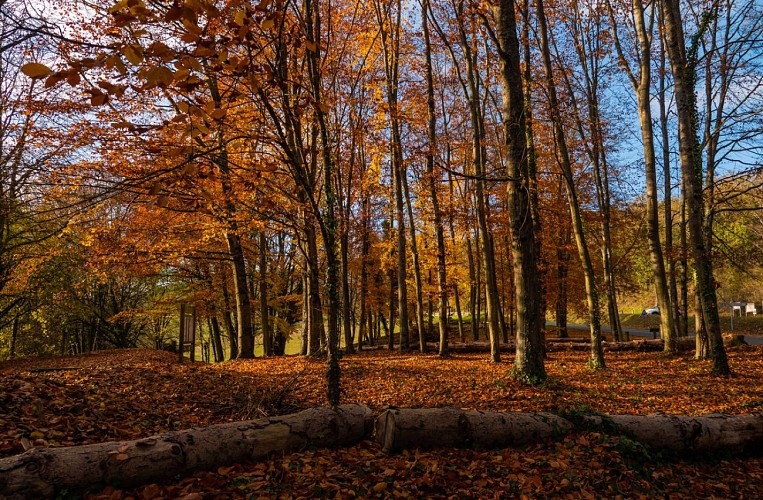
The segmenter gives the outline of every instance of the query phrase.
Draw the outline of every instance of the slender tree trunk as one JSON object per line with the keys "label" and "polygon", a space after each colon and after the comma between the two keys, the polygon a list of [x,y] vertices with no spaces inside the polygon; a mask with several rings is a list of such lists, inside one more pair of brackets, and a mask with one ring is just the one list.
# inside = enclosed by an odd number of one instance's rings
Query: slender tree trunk
{"label": "slender tree trunk", "polygon": [[549,42],[544,6],[542,0],[536,0],[536,10],[542,54],[546,77],[550,111],[559,163],[567,191],[569,206],[573,221],[573,230],[584,275],[588,302],[591,343],[591,357],[589,361],[590,366],[595,369],[605,368],[602,346],[599,304],[599,299],[594,275],[593,266],[587,244],[580,207],[578,200],[567,143],[560,109],[557,97],[550,55]]}
{"label": "slender tree trunk", "polygon": [[395,323],[396,319],[395,316],[396,310],[395,306],[396,302],[396,289],[395,285],[397,282],[397,273],[395,269],[390,269],[389,274],[389,280],[390,284],[389,293],[389,308],[388,345],[389,350],[393,350],[395,341]]}
{"label": "slender tree trunk", "polygon": [[210,330],[212,334],[212,340],[214,348],[214,352],[215,362],[218,363],[224,361],[224,355],[219,322],[215,311],[213,310],[213,314],[210,318]]}
{"label": "slender tree trunk", "polygon": [[[558,337],[563,338],[569,337],[567,326],[568,294],[568,277],[569,271],[570,253],[568,248],[571,243],[571,236],[569,226],[564,224],[560,233],[560,238],[558,242],[556,251],[557,263],[557,288],[555,308],[555,317],[558,333]],[[560,185],[560,195],[562,190]]]}
{"label": "slender tree trunk", "polygon": [[[524,19],[522,29],[524,60],[523,72],[525,116],[526,122],[525,130],[527,146],[528,178],[530,190],[530,203],[535,235],[535,251],[538,256],[538,278],[541,288],[541,306],[539,310],[541,329],[545,328],[545,322],[547,305],[546,294],[546,281],[545,277],[548,272],[548,263],[544,255],[542,244],[543,225],[540,212],[537,159],[533,130],[534,122],[532,96],[533,86],[532,61],[530,42],[530,33],[532,28],[530,24],[530,5],[529,0],[523,0]],[[509,321],[512,331],[514,327],[512,306]]]}
{"label": "slender tree trunk", "polygon": [[224,310],[222,312],[223,320],[229,341],[229,359],[233,359],[237,358],[238,354],[237,329],[232,320],[230,310],[231,310],[230,297],[227,284],[227,277],[223,274],[222,281],[222,290]]}
{"label": "slender tree trunk", "polygon": [[10,359],[14,359],[16,355],[16,348],[18,336],[19,328],[19,317],[18,315],[13,319],[12,330],[12,335],[11,339],[9,355]]}
{"label": "slender tree trunk", "polygon": [[466,68],[466,80],[461,82],[463,91],[469,105],[471,125],[472,157],[475,178],[476,211],[479,234],[482,243],[480,247],[485,279],[487,333],[491,348],[490,358],[492,362],[500,362],[500,352],[499,348],[500,330],[498,315],[500,314],[499,294],[496,277],[495,255],[487,214],[489,209],[485,178],[486,174],[485,126],[480,104],[481,98],[480,82],[475,67],[477,55],[473,49],[463,25],[463,1],[458,6],[459,12],[457,18],[462,22],[458,23],[460,42]]}
{"label": "slender tree trunk", "polygon": [[346,351],[349,355],[355,352],[353,343],[352,320],[352,306],[350,297],[349,268],[349,234],[347,220],[343,218],[343,229],[340,238],[341,283],[342,303],[342,328],[345,344]]}
{"label": "slender tree trunk", "polygon": [[444,228],[438,195],[437,182],[439,177],[436,173],[434,167],[434,157],[436,149],[436,125],[434,85],[432,66],[430,34],[428,20],[429,0],[423,0],[422,11],[422,27],[425,45],[425,76],[427,84],[427,125],[428,147],[426,154],[426,170],[428,178],[428,184],[433,210],[433,220],[437,245],[437,265],[439,312],[439,355],[444,356],[448,354],[448,334],[449,327],[446,252],[444,240]]}
{"label": "slender tree trunk", "polygon": [[371,316],[367,310],[368,278],[368,262],[370,249],[369,226],[368,228],[369,216],[369,199],[365,192],[362,196],[361,209],[362,224],[361,233],[361,258],[360,281],[360,327],[358,337],[358,350],[361,350],[364,335],[372,336],[371,328],[367,329],[366,320],[367,316],[370,326]]}
{"label": "slender tree trunk", "polygon": [[[233,187],[227,149],[222,127],[221,125],[217,135],[219,151],[214,160],[220,172],[221,185],[223,196],[224,214],[227,225],[225,234],[234,282],[234,295],[236,303],[238,335],[238,359],[248,359],[254,357],[254,330],[252,320],[252,309],[248,285],[244,253],[241,243],[241,237],[238,233],[238,224],[236,220],[236,207],[234,201]],[[209,77],[207,82],[213,101],[219,106],[223,103],[215,78]]]}
{"label": "slender tree trunk", "polygon": [[272,335],[269,320],[268,292],[267,279],[267,239],[264,231],[260,231],[259,238],[259,287],[260,303],[261,329],[263,337],[263,354],[266,356],[273,356],[273,348]]}
{"label": "slender tree trunk", "polygon": [[307,40],[315,45],[315,50],[308,50],[308,69],[310,76],[313,98],[316,104],[315,111],[320,133],[323,169],[323,188],[325,199],[324,211],[318,219],[324,244],[326,257],[326,295],[328,304],[327,367],[327,401],[333,408],[340,404],[339,327],[340,296],[338,288],[340,268],[336,245],[337,221],[335,213],[336,197],[334,190],[334,175],[335,165],[329,142],[325,111],[322,105],[322,76],[320,64],[320,57],[322,46],[322,36],[320,6],[319,0],[304,0]]}
{"label": "slender tree trunk", "polygon": [[323,311],[320,294],[320,272],[318,264],[318,251],[316,239],[317,237],[312,221],[306,221],[305,234],[305,241],[307,248],[307,274],[308,321],[308,338],[307,355],[315,355],[320,351],[322,339],[324,336],[324,326]]}
{"label": "slender tree trunk", "polygon": [[730,376],[731,372],[722,340],[715,284],[711,257],[708,253],[703,230],[703,213],[704,207],[701,157],[698,146],[696,106],[694,92],[694,85],[696,78],[696,53],[687,54],[683,32],[680,1],[676,0],[662,0],[661,5],[665,22],[665,34],[667,50],[674,82],[674,94],[679,126],[679,153],[682,170],[682,182],[687,201],[689,234],[697,279],[697,291],[703,316],[703,322],[707,329],[709,343],[713,361],[713,373],[724,376]]}
{"label": "slender tree trunk", "polygon": [[402,179],[409,223],[411,249],[414,271],[414,279],[416,299],[416,305],[417,327],[419,339],[420,352],[426,352],[424,326],[424,313],[422,283],[416,229],[407,177],[403,175]]}
{"label": "slender tree trunk", "polygon": [[469,270],[470,284],[470,323],[472,334],[472,340],[476,341],[479,340],[479,329],[477,303],[479,295],[478,292],[478,272],[473,252],[470,234],[468,231],[466,236],[467,250],[467,254]]}
{"label": "slender tree trunk", "polygon": [[648,30],[645,22],[643,4],[638,0],[633,0],[633,11],[640,48],[639,52],[641,64],[639,80],[632,79],[637,94],[646,172],[647,216],[647,230],[657,303],[661,311],[660,318],[661,334],[665,342],[665,351],[672,353],[677,353],[676,339],[669,293],[659,232],[659,212],[656,171],[656,161],[652,120],[650,87],[651,83],[651,37],[653,17]]}
{"label": "slender tree trunk", "polygon": [[[686,222],[686,197],[683,189],[681,189],[681,197],[680,201],[681,207],[681,228],[679,235],[681,250],[681,307],[684,311],[683,318],[683,329],[687,336],[689,333],[689,261],[688,263],[689,249],[686,234],[688,226]],[[700,309],[695,308],[695,319],[700,313]],[[694,329],[698,337],[701,331]],[[700,330],[704,333],[704,327]]]}
{"label": "slender tree trunk", "polygon": [[226,234],[233,275],[236,304],[238,329],[238,359],[248,359],[254,357],[254,334],[253,330],[251,305],[247,283],[245,263],[240,237],[236,234],[231,232]]}
{"label": "slender tree trunk", "polygon": [[[681,305],[677,285],[676,259],[673,240],[672,183],[669,130],[667,107],[666,86],[666,74],[667,70],[665,49],[663,41],[659,55],[659,83],[658,98],[660,114],[660,123],[662,146],[662,154],[664,185],[664,202],[665,251],[667,266],[668,289],[674,328],[677,337],[687,336],[687,310],[684,305],[684,314],[681,314]],[[662,15],[659,15],[660,33],[664,32],[663,26]],[[661,42],[664,37],[660,37]]]}
{"label": "slender tree trunk", "polygon": [[529,194],[530,177],[526,153],[527,145],[524,99],[519,60],[519,46],[513,0],[499,0],[494,8],[500,63],[500,74],[502,86],[502,104],[504,135],[506,143],[507,176],[511,178],[507,189],[510,214],[510,227],[512,239],[512,258],[517,310],[516,352],[514,374],[518,379],[533,383],[546,379],[540,319],[541,292],[538,273],[538,256],[536,252],[534,229],[531,217],[526,216],[531,212],[531,202]]}

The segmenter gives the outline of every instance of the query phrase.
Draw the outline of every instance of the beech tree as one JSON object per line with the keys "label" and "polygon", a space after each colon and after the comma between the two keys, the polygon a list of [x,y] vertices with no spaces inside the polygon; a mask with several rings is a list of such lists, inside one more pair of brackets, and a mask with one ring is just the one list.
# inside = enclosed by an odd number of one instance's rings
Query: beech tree
{"label": "beech tree", "polygon": [[731,372],[722,340],[715,283],[711,256],[709,255],[703,229],[704,206],[702,162],[698,145],[698,125],[696,119],[696,101],[694,91],[697,72],[697,60],[696,45],[691,45],[688,50],[685,42],[680,3],[675,0],[663,0],[660,5],[664,16],[666,45],[674,83],[674,95],[678,120],[678,138],[682,176],[682,186],[686,194],[689,233],[696,277],[696,288],[704,324],[707,330],[713,364],[713,370],[716,374],[729,376]]}
{"label": "beech tree", "polygon": [[[616,28],[613,32],[619,60],[636,93],[644,155],[646,177],[647,231],[657,304],[660,309],[661,335],[666,339],[665,348],[667,352],[675,353],[677,332],[675,326],[674,308],[671,303],[662,246],[660,240],[655,143],[651,107],[652,55],[652,41],[656,17],[656,9],[650,8],[647,15],[641,2],[633,1],[629,15],[634,20],[633,26],[638,44],[636,49],[637,53],[638,72],[634,73],[625,55],[625,49],[621,46]],[[608,8],[613,26],[617,26],[611,3]]]}
{"label": "beech tree", "polygon": [[511,179],[507,186],[512,240],[512,257],[517,316],[516,351],[514,373],[517,378],[533,383],[544,380],[546,375],[543,359],[543,349],[541,333],[540,292],[535,244],[534,227],[532,222],[529,189],[529,171],[526,153],[525,110],[519,59],[519,47],[514,3],[509,0],[502,0],[494,6],[495,28],[495,38],[500,58],[504,136],[507,155],[506,161],[507,175]]}

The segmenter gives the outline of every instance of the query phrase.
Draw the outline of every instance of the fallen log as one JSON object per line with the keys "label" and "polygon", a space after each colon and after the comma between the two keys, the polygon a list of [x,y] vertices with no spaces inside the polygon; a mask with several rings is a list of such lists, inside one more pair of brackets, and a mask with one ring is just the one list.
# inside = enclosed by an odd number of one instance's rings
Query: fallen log
{"label": "fallen log", "polygon": [[303,448],[307,446],[326,447],[355,444],[369,434],[373,423],[371,409],[362,405],[343,405],[335,409],[322,407],[309,409],[295,414],[249,421],[228,423],[166,433],[139,440],[57,448],[36,448],[19,455],[0,460],[0,498],[50,498],[63,488],[76,489],[113,484],[125,487],[143,484],[204,468],[212,468],[263,457],[271,453]]}
{"label": "fallen log", "polygon": [[711,414],[693,417],[658,413],[644,416],[630,415],[588,416],[584,420],[601,428],[623,434],[655,450],[667,451],[679,455],[689,455],[711,453],[723,453],[740,454],[750,452],[759,452],[763,450],[763,413],[739,415]]}
{"label": "fallen log", "polygon": [[763,413],[740,415],[727,415],[713,414],[695,417],[670,415],[660,413],[642,416],[634,415],[586,415],[568,419],[553,414],[537,413],[510,413],[470,411],[451,408],[429,409],[391,409],[382,413],[376,420],[376,439],[385,452],[396,452],[404,449],[442,447],[499,448],[534,443],[559,437],[568,432],[595,429],[604,432],[622,434],[652,449],[682,455],[714,453],[734,454],[763,451]]}
{"label": "fallen log", "polygon": [[572,428],[572,423],[561,417],[547,413],[509,413],[470,411],[453,408],[433,408],[429,409],[391,409],[384,412],[377,418],[375,427],[376,439],[386,453],[411,448],[452,447],[467,447],[479,449],[500,448],[538,442],[562,435]]}

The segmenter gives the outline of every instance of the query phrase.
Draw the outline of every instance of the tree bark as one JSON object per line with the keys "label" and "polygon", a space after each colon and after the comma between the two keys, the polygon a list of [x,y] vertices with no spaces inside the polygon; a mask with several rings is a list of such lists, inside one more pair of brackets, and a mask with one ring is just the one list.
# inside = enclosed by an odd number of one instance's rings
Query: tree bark
{"label": "tree bark", "polygon": [[551,439],[570,430],[573,426],[563,418],[548,413],[528,414],[470,411],[453,408],[435,408],[431,409],[393,409],[383,412],[376,420],[375,429],[377,441],[387,453],[413,448],[452,447],[467,447],[479,449],[501,448],[511,446],[517,446]]}
{"label": "tree bark", "polygon": [[665,346],[666,352],[672,353],[676,352],[675,345],[676,333],[663,254],[659,232],[659,207],[656,170],[656,158],[654,140],[654,130],[651,107],[651,42],[653,35],[654,9],[647,25],[643,3],[638,0],[632,0],[632,12],[638,45],[639,74],[635,75],[630,71],[619,43],[616,44],[620,60],[636,92],[644,156],[647,204],[647,238],[649,242],[650,260],[653,273],[656,301],[662,313],[660,317],[660,330],[666,341]]}
{"label": "tree bark", "polygon": [[595,369],[605,368],[605,363],[601,346],[601,333],[599,299],[594,272],[586,237],[583,220],[572,171],[572,164],[568,148],[566,135],[556,91],[556,87],[550,53],[549,38],[543,0],[536,0],[536,12],[543,63],[545,70],[549,103],[549,111],[553,129],[554,141],[558,154],[558,163],[565,183],[575,239],[581,265],[582,265],[585,282],[591,338],[591,357],[589,361],[590,366]]}
{"label": "tree bark", "polygon": [[703,197],[703,177],[701,157],[698,144],[697,132],[696,99],[694,93],[694,85],[696,78],[696,53],[687,54],[682,23],[680,2],[676,0],[664,0],[660,3],[664,17],[666,46],[674,81],[674,92],[678,121],[678,132],[679,152],[682,174],[682,185],[686,195],[688,216],[689,236],[696,275],[697,290],[704,323],[707,331],[714,373],[729,377],[731,371],[721,337],[721,331],[712,261],[706,246],[703,221],[704,202]]}
{"label": "tree bark", "polygon": [[514,7],[512,0],[500,0],[494,8],[500,63],[500,72],[502,87],[503,126],[505,134],[507,157],[506,162],[507,174],[511,179],[507,186],[508,204],[510,212],[510,228],[512,239],[512,259],[517,317],[516,348],[514,374],[518,379],[537,384],[546,378],[540,320],[541,294],[538,271],[538,257],[532,218],[527,215],[531,213],[531,201],[529,193],[530,181],[528,162],[526,151],[527,146],[524,98],[519,61],[519,45]]}
{"label": "tree bark", "polygon": [[428,23],[429,7],[429,0],[424,0],[422,7],[422,28],[425,45],[425,70],[427,86],[427,126],[428,148],[426,154],[426,167],[430,196],[432,200],[434,224],[437,246],[437,266],[439,309],[439,356],[445,356],[448,352],[448,340],[449,327],[446,255],[443,221],[438,197],[437,178],[434,167],[434,158],[436,147],[436,123],[434,89],[434,82],[432,66],[430,34]]}
{"label": "tree bark", "polygon": [[96,485],[118,484],[122,487],[136,486],[200,469],[208,469],[264,457],[268,455],[308,447],[325,447],[356,444],[366,436],[371,427],[371,409],[361,405],[345,405],[332,409],[323,407],[310,409],[291,415],[241,422],[235,422],[166,433],[134,441],[101,443],[83,446],[52,448],[37,448],[16,456],[0,460],[0,498],[51,498],[64,489],[79,489]]}
{"label": "tree bark", "polygon": [[240,236],[231,231],[225,234],[228,245],[229,253],[231,260],[231,266],[234,280],[234,294],[236,303],[238,335],[238,359],[254,358],[254,333],[252,323],[252,319],[251,302],[247,285],[245,261]]}
{"label": "tree bark", "polygon": [[263,356],[269,356],[273,355],[273,340],[269,320],[269,315],[267,277],[267,252],[268,248],[266,234],[262,230],[259,235],[259,285],[260,301],[261,329],[263,337]]}
{"label": "tree bark", "polygon": [[679,455],[692,456],[705,453],[741,453],[759,451],[763,445],[763,414],[735,415],[712,414],[694,417],[671,415],[660,413],[648,415],[620,415],[586,416],[570,419],[547,413],[513,413],[469,411],[452,408],[429,409],[393,409],[385,411],[376,420],[376,440],[387,453],[413,448],[460,447],[480,449],[508,447],[557,439],[569,432],[596,429],[612,433],[621,433],[653,449]]}

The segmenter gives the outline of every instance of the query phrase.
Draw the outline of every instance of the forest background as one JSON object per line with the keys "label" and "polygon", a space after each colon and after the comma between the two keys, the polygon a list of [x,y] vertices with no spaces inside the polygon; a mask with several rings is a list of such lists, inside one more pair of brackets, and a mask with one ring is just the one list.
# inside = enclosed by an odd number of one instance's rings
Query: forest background
{"label": "forest background", "polygon": [[[753,0],[630,3],[618,1],[530,2],[279,1],[93,2],[1,2],[0,353],[3,357],[83,352],[107,348],[163,346],[177,337],[179,303],[195,306],[199,337],[211,348],[211,360],[285,354],[288,346],[305,355],[327,351],[331,367],[340,353],[383,341],[407,351],[435,340],[442,355],[451,341],[490,339],[492,360],[500,360],[498,345],[516,337],[518,373],[529,381],[545,376],[537,343],[546,318],[564,326],[570,318],[590,326],[592,367],[601,366],[601,322],[612,327],[614,341],[624,337],[622,321],[657,303],[666,350],[676,350],[675,339],[698,331],[697,356],[712,357],[716,372],[727,373],[718,319],[719,302],[761,301],[763,68],[760,2]],[[564,327],[545,335],[567,335]]]}

